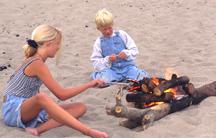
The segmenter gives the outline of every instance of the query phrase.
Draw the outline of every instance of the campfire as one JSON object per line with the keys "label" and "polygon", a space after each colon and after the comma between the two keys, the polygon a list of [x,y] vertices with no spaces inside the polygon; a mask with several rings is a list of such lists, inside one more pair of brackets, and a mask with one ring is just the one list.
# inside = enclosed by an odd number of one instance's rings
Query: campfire
{"label": "campfire", "polygon": [[[187,76],[182,76],[178,77],[175,73],[170,75],[170,79],[164,78],[155,77],[149,78],[144,78],[138,81],[132,80],[128,80],[128,83],[112,83],[119,86],[120,86],[118,91],[116,95],[116,105],[110,105],[112,104],[106,106],[106,111],[108,115],[112,115],[117,117],[126,118],[125,121],[120,122],[120,125],[131,129],[141,125],[144,131],[146,129],[154,122],[152,121],[158,120],[168,114],[184,109],[192,104],[192,97],[191,95],[194,91],[194,87]],[[121,99],[124,93],[122,91],[127,90],[126,101],[130,103],[134,103],[135,108],[128,107],[123,104],[122,103]]]}
{"label": "campfire", "polygon": [[173,100],[177,100],[188,93],[189,89],[189,79],[187,76],[177,77],[177,75],[175,74],[173,74],[171,80],[167,80],[163,78],[158,78],[154,77],[150,78],[143,78],[143,80],[137,81],[130,80],[130,83],[132,83],[128,89],[129,94],[126,95],[126,98],[127,102],[133,102],[135,103],[135,107],[140,108],[146,108],[159,104],[166,102],[170,102]]}

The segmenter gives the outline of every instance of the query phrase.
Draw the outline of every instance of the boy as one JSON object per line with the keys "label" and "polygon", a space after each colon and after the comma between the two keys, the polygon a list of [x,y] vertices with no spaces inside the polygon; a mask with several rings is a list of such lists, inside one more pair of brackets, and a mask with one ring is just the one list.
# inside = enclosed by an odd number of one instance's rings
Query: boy
{"label": "boy", "polygon": [[98,30],[102,33],[102,36],[97,38],[97,39],[94,44],[93,52],[91,56],[91,60],[93,64],[95,71],[90,75],[94,79],[102,79],[107,83],[125,81],[128,79],[139,80],[143,78],[144,77],[149,77],[149,75],[145,70],[141,70],[136,67],[134,60],[135,60],[135,56],[138,54],[138,50],[132,38],[125,32],[121,30],[113,30],[113,18],[112,13],[111,13],[105,9],[103,9],[98,11],[95,18],[95,22]]}

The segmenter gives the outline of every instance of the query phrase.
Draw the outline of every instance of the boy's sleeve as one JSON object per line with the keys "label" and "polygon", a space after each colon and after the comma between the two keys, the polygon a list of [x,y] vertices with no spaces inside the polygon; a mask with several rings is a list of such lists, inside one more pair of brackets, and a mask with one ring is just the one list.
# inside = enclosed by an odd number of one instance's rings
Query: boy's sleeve
{"label": "boy's sleeve", "polygon": [[137,57],[136,56],[139,52],[137,47],[134,41],[125,31],[119,30],[120,36],[124,42],[126,46],[126,50],[125,48],[123,51],[126,55],[127,56],[127,60],[133,60]]}
{"label": "boy's sleeve", "polygon": [[103,57],[102,55],[102,51],[100,47],[100,38],[98,38],[95,42],[93,48],[93,52],[90,59],[92,62],[94,69],[98,71],[108,68],[110,68],[111,64],[109,61],[109,56]]}

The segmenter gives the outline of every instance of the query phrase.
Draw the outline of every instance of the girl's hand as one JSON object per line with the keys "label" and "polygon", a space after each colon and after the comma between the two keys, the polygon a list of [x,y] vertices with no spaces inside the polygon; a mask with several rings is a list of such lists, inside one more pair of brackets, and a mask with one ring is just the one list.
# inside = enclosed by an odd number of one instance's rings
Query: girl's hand
{"label": "girl's hand", "polygon": [[92,87],[96,87],[101,88],[105,87],[106,85],[104,81],[99,79],[95,79],[97,80],[93,80],[90,82]]}

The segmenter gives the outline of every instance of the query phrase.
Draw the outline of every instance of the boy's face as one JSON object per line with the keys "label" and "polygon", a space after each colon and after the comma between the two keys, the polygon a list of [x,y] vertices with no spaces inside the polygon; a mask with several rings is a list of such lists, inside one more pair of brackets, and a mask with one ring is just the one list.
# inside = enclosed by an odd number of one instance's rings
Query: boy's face
{"label": "boy's face", "polygon": [[101,27],[97,29],[102,33],[104,37],[110,37],[112,35],[113,31],[113,30],[112,26],[107,26],[109,27]]}

